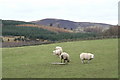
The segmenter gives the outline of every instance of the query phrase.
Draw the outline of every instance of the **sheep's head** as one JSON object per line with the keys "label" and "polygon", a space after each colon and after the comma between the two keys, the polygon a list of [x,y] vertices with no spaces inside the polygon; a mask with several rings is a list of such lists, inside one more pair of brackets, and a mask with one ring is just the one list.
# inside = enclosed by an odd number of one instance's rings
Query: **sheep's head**
{"label": "sheep's head", "polygon": [[53,53],[53,55],[58,55],[59,57],[60,53],[60,50],[54,50]]}
{"label": "sheep's head", "polygon": [[54,55],[56,55],[56,51],[54,49],[53,54]]}
{"label": "sheep's head", "polygon": [[91,54],[91,59],[94,59],[94,54]]}

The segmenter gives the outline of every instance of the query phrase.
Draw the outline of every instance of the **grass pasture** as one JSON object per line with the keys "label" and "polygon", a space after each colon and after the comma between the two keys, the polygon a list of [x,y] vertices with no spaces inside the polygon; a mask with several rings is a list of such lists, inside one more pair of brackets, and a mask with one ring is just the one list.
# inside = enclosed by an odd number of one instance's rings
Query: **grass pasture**
{"label": "grass pasture", "polygon": [[[68,42],[51,44],[34,46],[17,47],[13,48],[3,48],[2,53],[2,62],[3,60],[2,67],[2,74],[3,78],[118,78],[118,40],[116,39],[106,39],[102,40],[90,40],[82,41]],[[52,52],[56,46],[61,46],[65,52],[68,52],[70,56],[71,61],[70,64],[66,65],[53,65],[50,63],[55,62],[60,62],[60,59],[56,56],[52,55]],[[91,64],[82,64],[80,60],[79,55],[82,52],[89,52],[94,53],[95,57],[90,63]]]}

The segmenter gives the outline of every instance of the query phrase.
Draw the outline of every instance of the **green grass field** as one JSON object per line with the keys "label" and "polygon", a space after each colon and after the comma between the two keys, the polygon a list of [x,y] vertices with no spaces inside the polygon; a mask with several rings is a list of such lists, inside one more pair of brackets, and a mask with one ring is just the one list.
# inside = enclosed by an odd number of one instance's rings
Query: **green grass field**
{"label": "green grass field", "polygon": [[[116,39],[106,39],[102,40],[90,40],[82,41],[68,42],[51,44],[34,46],[19,47],[13,48],[3,48],[2,53],[3,62],[2,66],[3,74],[2,73],[3,78],[118,78],[118,40]],[[60,62],[60,60],[57,56],[53,55],[52,51],[53,51],[56,46],[61,46],[65,52],[69,53],[71,61],[70,64],[66,65],[53,65],[50,63],[55,62]],[[91,60],[90,64],[82,64],[80,59],[78,55],[82,52],[89,52],[94,53],[95,57],[93,60]]]}

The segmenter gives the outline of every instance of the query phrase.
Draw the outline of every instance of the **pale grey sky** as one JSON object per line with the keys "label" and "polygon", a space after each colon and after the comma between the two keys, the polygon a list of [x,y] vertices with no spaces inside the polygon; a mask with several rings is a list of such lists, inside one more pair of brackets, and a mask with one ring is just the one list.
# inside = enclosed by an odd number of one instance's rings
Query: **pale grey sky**
{"label": "pale grey sky", "polygon": [[30,21],[39,20],[47,18],[53,18],[69,20],[73,21],[82,22],[92,22],[105,23],[112,24],[116,25],[118,22],[118,4],[119,0],[0,0],[0,18],[2,19],[13,20]]}

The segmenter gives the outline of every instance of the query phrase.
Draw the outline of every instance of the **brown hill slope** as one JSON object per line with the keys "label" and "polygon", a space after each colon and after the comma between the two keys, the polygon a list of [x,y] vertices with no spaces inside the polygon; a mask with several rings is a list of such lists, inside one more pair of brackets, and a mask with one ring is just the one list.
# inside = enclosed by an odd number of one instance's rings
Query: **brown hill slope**
{"label": "brown hill slope", "polygon": [[32,24],[22,24],[20,25],[15,25],[17,26],[30,27],[36,27],[44,29],[55,32],[60,32],[73,33],[73,31],[71,30],[66,29],[62,28],[55,27],[47,26],[40,25]]}

